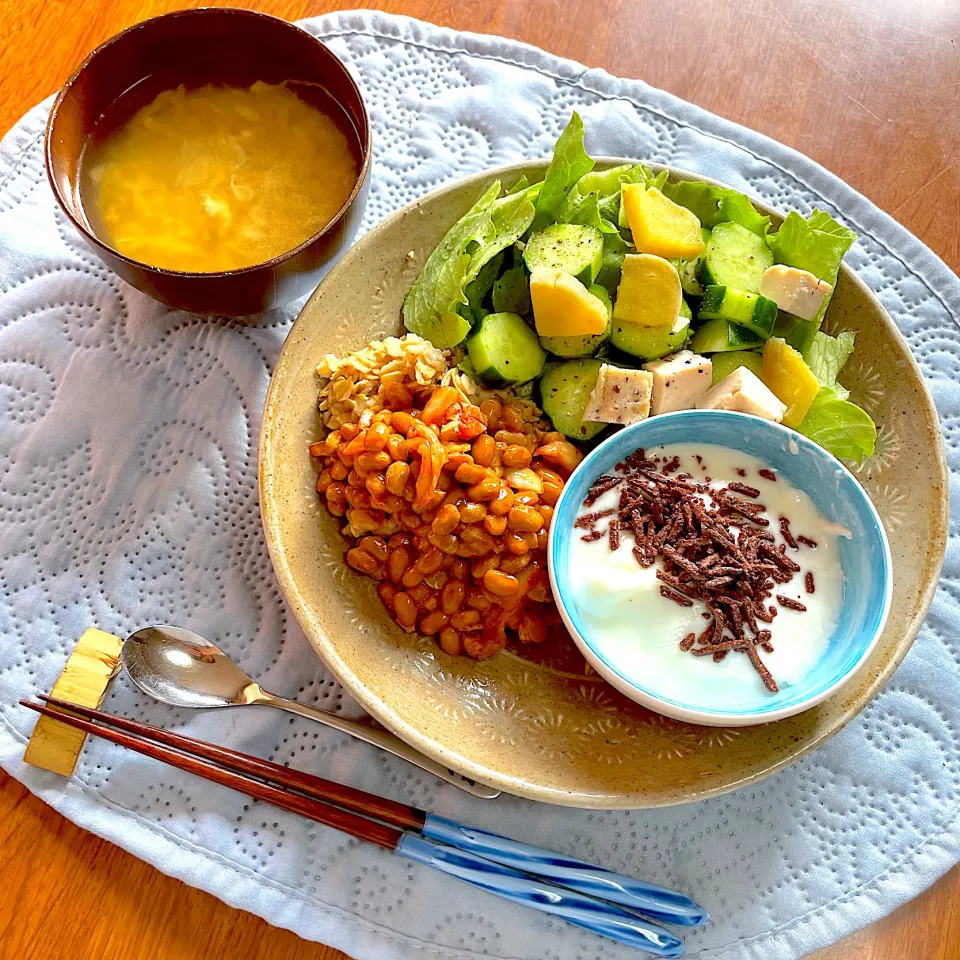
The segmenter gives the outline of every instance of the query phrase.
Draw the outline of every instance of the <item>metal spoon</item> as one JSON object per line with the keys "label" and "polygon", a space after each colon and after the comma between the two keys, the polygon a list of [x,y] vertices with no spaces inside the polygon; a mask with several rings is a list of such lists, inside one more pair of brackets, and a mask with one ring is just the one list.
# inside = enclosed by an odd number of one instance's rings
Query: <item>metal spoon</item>
{"label": "metal spoon", "polygon": [[260,704],[275,707],[319,722],[378,747],[408,761],[475,796],[488,799],[498,796],[500,791],[460,775],[429,758],[386,730],[342,717],[265,691],[216,646],[191,630],[165,625],[157,625],[141,629],[127,637],[121,648],[120,662],[133,683],[142,691],[160,701],[177,707],[198,708],[214,708]]}

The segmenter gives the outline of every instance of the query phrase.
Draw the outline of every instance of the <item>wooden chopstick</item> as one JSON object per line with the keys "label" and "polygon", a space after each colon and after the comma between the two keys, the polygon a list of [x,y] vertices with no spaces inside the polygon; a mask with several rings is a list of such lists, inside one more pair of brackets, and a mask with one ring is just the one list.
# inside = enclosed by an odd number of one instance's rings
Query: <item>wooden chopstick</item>
{"label": "wooden chopstick", "polygon": [[[221,767],[217,763],[153,741],[136,732],[128,732],[79,715],[79,710],[67,703],[63,709],[21,700],[21,705],[139,753],[276,806],[393,851],[405,833],[401,830],[342,809],[329,802],[266,783],[249,775]],[[123,719],[123,723],[136,723],[104,713],[112,721]],[[217,748],[205,743],[212,750]]]}
{"label": "wooden chopstick", "polygon": [[187,754],[209,760],[221,767],[265,780],[276,785],[289,788],[306,795],[385,822],[404,829],[422,830],[427,814],[416,808],[309,774],[199,740],[194,739],[140,722],[86,707],[43,694],[37,694],[38,698],[57,708],[177,749]]}
{"label": "wooden chopstick", "polygon": [[[121,717],[44,696],[45,705],[21,699],[20,704],[41,714],[175,767],[384,848],[410,860],[430,866],[478,888],[563,919],[575,925],[664,957],[682,954],[682,940],[644,916],[689,925],[706,922],[706,913],[688,898],[555,853],[425,813],[420,810],[233,751]],[[345,809],[334,802],[355,804],[362,812]]]}

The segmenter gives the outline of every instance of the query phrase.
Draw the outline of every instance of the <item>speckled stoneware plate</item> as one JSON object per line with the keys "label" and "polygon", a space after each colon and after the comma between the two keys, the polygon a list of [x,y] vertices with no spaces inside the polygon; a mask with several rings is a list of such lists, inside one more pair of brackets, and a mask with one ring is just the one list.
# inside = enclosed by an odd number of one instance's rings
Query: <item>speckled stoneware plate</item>
{"label": "speckled stoneware plate", "polygon": [[[531,799],[580,807],[637,808],[692,801],[745,785],[794,762],[837,732],[871,700],[910,648],[933,596],[945,548],[947,516],[947,471],[935,408],[903,337],[868,288],[844,266],[829,312],[827,331],[855,330],[858,348],[843,377],[855,400],[869,411],[879,425],[877,453],[855,471],[876,505],[889,536],[896,580],[888,624],[868,664],[843,691],[805,714],[763,726],[735,729],[697,727],[665,718],[626,699],[585,668],[582,659],[568,648],[534,649],[535,662],[509,650],[483,663],[447,656],[429,640],[412,637],[394,625],[376,595],[374,582],[346,568],[338,522],[319,506],[307,444],[318,436],[316,364],[324,353],[355,350],[371,340],[399,332],[402,298],[433,246],[495,176],[509,184],[522,173],[542,180],[544,161],[491,170],[439,190],[401,210],[362,238],[329,274],[300,314],[281,352],[266,401],[260,447],[261,506],[269,551],[283,592],[312,645],[350,694],[376,719],[428,755],[469,776]],[[675,170],[676,179],[704,179]]]}

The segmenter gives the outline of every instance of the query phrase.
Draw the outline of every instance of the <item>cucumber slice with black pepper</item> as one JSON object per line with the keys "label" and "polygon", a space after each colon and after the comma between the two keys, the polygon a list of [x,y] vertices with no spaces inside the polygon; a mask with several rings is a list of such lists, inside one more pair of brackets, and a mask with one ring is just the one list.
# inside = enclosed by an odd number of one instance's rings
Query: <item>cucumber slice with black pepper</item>
{"label": "cucumber slice with black pepper", "polygon": [[763,275],[767,268],[773,264],[773,255],[763,238],[734,222],[725,222],[715,225],[706,244],[698,276],[704,286],[715,285],[732,287],[750,293],[758,293]]}
{"label": "cucumber slice with black pepper", "polygon": [[706,287],[698,313],[698,319],[725,319],[746,328],[764,339],[768,338],[772,333],[777,316],[777,304],[761,295],[747,292],[729,287],[712,285]]}
{"label": "cucumber slice with black pepper", "polygon": [[648,327],[636,324],[614,321],[611,337],[611,344],[619,350],[645,361],[658,359],[682,349],[685,345],[690,333],[690,318],[681,314],[672,326]]}
{"label": "cucumber slice with black pepper", "polygon": [[539,266],[561,270],[574,276],[585,285],[593,284],[603,263],[604,244],[601,232],[594,226],[578,224],[554,223],[533,234],[527,243],[524,252],[524,259],[529,271]]}
{"label": "cucumber slice with black pepper", "polygon": [[466,340],[467,353],[480,379],[491,384],[520,383],[529,381],[540,375],[546,359],[535,332],[519,315],[512,313],[495,313],[484,316],[475,333]]}
{"label": "cucumber slice with black pepper", "polygon": [[747,329],[724,319],[711,319],[699,328],[694,335],[691,348],[695,353],[702,354],[753,349],[763,345],[764,339]]}
{"label": "cucumber slice with black pepper", "polygon": [[[593,356],[610,337],[611,333],[611,323],[609,319],[604,333],[581,336],[569,336],[539,337],[540,343],[544,350],[556,356],[567,358],[579,358]],[[605,288],[597,284],[591,284],[587,290],[603,302],[607,310],[608,318],[612,316],[612,305],[609,294]]]}
{"label": "cucumber slice with black pepper", "polygon": [[605,424],[583,421],[583,415],[603,362],[595,359],[582,359],[547,364],[540,379],[541,406],[556,430],[575,440],[583,441],[591,439],[604,429]]}

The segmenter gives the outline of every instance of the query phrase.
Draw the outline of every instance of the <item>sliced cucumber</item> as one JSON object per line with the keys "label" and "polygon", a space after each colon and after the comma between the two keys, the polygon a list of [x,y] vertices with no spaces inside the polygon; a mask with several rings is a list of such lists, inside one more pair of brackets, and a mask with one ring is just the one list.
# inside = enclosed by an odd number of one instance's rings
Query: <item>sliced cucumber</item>
{"label": "sliced cucumber", "polygon": [[526,382],[539,376],[543,369],[546,358],[535,333],[518,314],[510,313],[495,313],[486,315],[479,324],[476,332],[466,340],[466,350],[479,378],[489,383],[517,383]]}
{"label": "sliced cucumber", "polygon": [[[682,289],[685,294],[692,296],[703,296],[704,286],[699,279],[698,276],[704,257],[706,245],[704,251],[696,257],[685,259],[676,259],[670,260],[677,269],[680,277]],[[705,245],[710,240],[711,232],[708,228],[701,228],[701,234]]]}
{"label": "sliced cucumber", "polygon": [[604,244],[601,232],[594,226],[578,224],[554,223],[533,234],[525,246],[524,257],[527,266],[531,271],[536,267],[545,267],[561,270],[574,276],[586,285],[593,283],[603,263]]}
{"label": "sliced cucumber", "polygon": [[[581,336],[539,337],[540,344],[546,351],[557,356],[567,358],[579,358],[593,356],[610,337],[611,333],[611,325],[609,321],[604,333]],[[587,290],[603,302],[607,310],[608,316],[612,315],[612,306],[609,294],[605,288],[597,284],[591,284]]]}
{"label": "sliced cucumber", "polygon": [[556,430],[573,439],[583,441],[591,439],[604,429],[605,424],[584,421],[583,416],[602,364],[598,359],[581,359],[547,364],[540,379],[541,406]]}
{"label": "sliced cucumber", "polygon": [[684,348],[690,332],[690,319],[681,314],[672,326],[646,327],[635,324],[614,322],[611,337],[611,344],[618,349],[643,360],[655,360]]}
{"label": "sliced cucumber", "polygon": [[750,293],[729,287],[710,285],[705,290],[698,314],[698,319],[725,319],[744,327],[766,340],[772,333],[777,315],[777,306],[773,301],[758,294]]}
{"label": "sliced cucumber", "polygon": [[492,303],[495,312],[504,312],[530,316],[532,310],[529,289],[529,280],[522,265],[517,265],[507,270],[494,282],[492,292]]}
{"label": "sliced cucumber", "polygon": [[767,268],[773,264],[773,256],[764,239],[741,225],[732,221],[716,224],[707,242],[699,272],[699,278],[704,286],[715,285],[732,287],[750,293],[758,293],[762,277]]}
{"label": "sliced cucumber", "polygon": [[734,351],[715,354],[712,359],[712,385],[714,385],[738,368],[744,366],[757,376],[760,377],[762,373],[762,356],[759,352],[751,351]]}
{"label": "sliced cucumber", "polygon": [[696,353],[701,354],[732,351],[747,350],[763,345],[764,340],[748,329],[739,326],[724,319],[711,319],[699,328],[694,335],[691,348]]}

